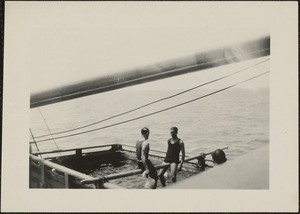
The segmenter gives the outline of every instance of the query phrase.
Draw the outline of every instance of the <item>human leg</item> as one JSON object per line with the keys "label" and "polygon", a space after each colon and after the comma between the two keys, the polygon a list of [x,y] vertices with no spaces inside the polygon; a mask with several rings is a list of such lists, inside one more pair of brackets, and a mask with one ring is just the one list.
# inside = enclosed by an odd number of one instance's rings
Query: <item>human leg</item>
{"label": "human leg", "polygon": [[155,182],[152,188],[152,189],[156,189],[158,178],[157,172],[151,161],[148,159],[147,158],[146,164],[147,162],[147,167],[149,170],[149,176],[153,179],[154,179]]}
{"label": "human leg", "polygon": [[[159,177],[162,184],[162,186],[166,186],[166,183],[164,182],[166,182],[164,177],[164,173],[168,170],[168,167],[167,167],[160,169],[160,170],[158,174],[158,178]],[[161,163],[164,164],[166,164],[166,162]]]}
{"label": "human leg", "polygon": [[142,170],[143,173],[145,171],[145,167],[143,163],[139,161],[138,163],[137,161],[138,168]]}
{"label": "human leg", "polygon": [[170,166],[172,181],[172,182],[176,182],[177,167],[179,165],[176,163],[171,163]]}

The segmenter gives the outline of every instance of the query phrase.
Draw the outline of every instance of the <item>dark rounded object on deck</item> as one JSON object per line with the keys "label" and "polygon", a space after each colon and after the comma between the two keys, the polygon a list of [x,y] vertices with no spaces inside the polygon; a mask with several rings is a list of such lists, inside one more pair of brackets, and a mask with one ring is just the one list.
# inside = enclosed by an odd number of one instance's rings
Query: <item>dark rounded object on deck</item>
{"label": "dark rounded object on deck", "polygon": [[220,164],[226,162],[227,160],[226,156],[224,151],[220,149],[216,150],[212,155],[213,159],[215,163]]}

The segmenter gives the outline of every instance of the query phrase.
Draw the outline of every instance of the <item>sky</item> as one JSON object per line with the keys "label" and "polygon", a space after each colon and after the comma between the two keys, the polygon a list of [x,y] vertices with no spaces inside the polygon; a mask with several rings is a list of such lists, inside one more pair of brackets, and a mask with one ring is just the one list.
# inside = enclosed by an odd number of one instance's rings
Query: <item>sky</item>
{"label": "sky", "polygon": [[[89,79],[110,73],[123,71],[132,68],[192,54],[197,51],[236,43],[269,34],[268,28],[258,25],[237,25],[233,26],[218,24],[218,20],[207,20],[219,10],[207,10],[187,4],[184,8],[178,4],[168,4],[168,10],[153,3],[143,4],[144,3],[134,4],[123,2],[119,4],[97,3],[84,4],[79,2],[35,2],[31,4],[27,3],[13,9],[6,7],[6,30],[8,51],[13,50],[11,57],[14,62],[19,61],[15,68],[30,74],[30,92],[34,93],[64,85]],[[145,85],[142,88],[157,89],[157,83],[162,84],[166,90],[175,84],[184,87],[180,82],[188,83],[198,77],[202,79],[204,74],[200,76],[195,75],[185,75],[184,79],[172,78],[162,82]],[[257,79],[252,87],[268,87],[268,77]],[[218,14],[218,19],[222,18],[222,14]],[[251,83],[246,86],[251,88]]]}

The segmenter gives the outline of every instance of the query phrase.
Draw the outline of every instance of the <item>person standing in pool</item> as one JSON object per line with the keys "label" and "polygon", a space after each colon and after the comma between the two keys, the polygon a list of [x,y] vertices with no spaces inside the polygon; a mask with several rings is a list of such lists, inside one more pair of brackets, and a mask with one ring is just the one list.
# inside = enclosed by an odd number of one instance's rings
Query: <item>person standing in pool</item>
{"label": "person standing in pool", "polygon": [[152,189],[156,189],[158,178],[157,172],[152,163],[148,158],[149,156],[150,146],[148,140],[150,133],[149,129],[145,127],[141,130],[142,138],[136,142],[136,153],[138,168],[140,168],[142,170],[144,178],[150,176],[155,181],[153,187],[152,185]]}
{"label": "person standing in pool", "polygon": [[[176,182],[176,175],[178,170],[179,172],[182,168],[183,163],[185,158],[185,153],[184,142],[177,136],[178,132],[178,128],[173,126],[170,130],[171,137],[168,141],[168,147],[165,159],[164,160],[163,164],[167,163],[171,163],[169,167],[162,168],[159,172],[159,177],[162,184],[162,186],[166,186],[164,175],[165,173],[168,169],[170,167],[172,182]],[[179,160],[179,154],[181,150],[181,160]]]}

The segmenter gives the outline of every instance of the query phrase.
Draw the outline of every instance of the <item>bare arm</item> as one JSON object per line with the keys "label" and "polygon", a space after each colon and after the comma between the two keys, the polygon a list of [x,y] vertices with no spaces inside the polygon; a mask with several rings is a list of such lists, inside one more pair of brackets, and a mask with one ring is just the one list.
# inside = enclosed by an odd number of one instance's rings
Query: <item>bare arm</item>
{"label": "bare arm", "polygon": [[182,168],[182,166],[184,162],[185,158],[185,149],[183,141],[181,141],[181,152],[182,156],[178,170],[179,172]]}

